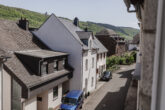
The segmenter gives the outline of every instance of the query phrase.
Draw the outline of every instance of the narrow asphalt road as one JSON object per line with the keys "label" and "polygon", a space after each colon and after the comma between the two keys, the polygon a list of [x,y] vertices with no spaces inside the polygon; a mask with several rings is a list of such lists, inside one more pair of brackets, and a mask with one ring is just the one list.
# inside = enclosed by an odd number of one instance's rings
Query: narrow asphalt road
{"label": "narrow asphalt road", "polygon": [[106,83],[100,88],[90,96],[87,98],[85,102],[82,110],[123,110],[124,106],[125,99],[127,94],[128,90],[131,80],[131,74],[133,67],[134,69],[133,65],[131,66],[124,66],[117,72],[113,73],[113,77],[112,78],[109,82]]}

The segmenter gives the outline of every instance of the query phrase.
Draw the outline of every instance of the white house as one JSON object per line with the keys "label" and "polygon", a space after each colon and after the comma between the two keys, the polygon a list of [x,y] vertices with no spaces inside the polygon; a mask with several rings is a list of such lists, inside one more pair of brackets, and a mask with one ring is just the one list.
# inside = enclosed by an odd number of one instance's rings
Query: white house
{"label": "white house", "polygon": [[68,60],[70,65],[74,68],[73,77],[70,81],[69,88],[70,86],[70,90],[78,89],[80,90],[84,90],[86,94],[87,93],[93,91],[96,87],[96,73],[98,65],[105,65],[106,59],[101,59],[105,61],[101,62],[97,62],[97,53],[101,54],[99,55],[106,54],[107,50],[97,39],[93,34],[93,33],[86,30],[86,31],[83,30],[78,27],[79,26],[79,22],[78,18],[75,18],[73,22],[72,21],[61,18],[57,18],[53,13],[41,26],[38,30],[33,31],[33,34],[39,38],[46,45],[53,50],[62,51],[70,54],[69,55]]}

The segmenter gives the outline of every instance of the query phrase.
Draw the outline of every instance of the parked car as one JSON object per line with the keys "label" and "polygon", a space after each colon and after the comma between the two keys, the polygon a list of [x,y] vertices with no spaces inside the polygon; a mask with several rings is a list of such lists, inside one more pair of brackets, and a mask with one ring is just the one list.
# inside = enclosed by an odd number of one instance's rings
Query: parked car
{"label": "parked car", "polygon": [[62,103],[60,107],[60,110],[78,110],[82,108],[84,98],[83,97],[83,91],[79,90],[73,90],[69,92],[66,96],[62,98]]}
{"label": "parked car", "polygon": [[101,80],[106,81],[110,81],[108,80],[112,79],[112,73],[110,71],[107,71],[103,72],[101,79]]}

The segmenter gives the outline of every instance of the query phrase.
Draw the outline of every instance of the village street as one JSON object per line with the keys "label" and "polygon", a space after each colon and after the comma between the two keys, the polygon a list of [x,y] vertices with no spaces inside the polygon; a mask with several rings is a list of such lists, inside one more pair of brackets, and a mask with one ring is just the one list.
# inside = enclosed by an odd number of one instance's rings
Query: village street
{"label": "village street", "polygon": [[[86,99],[84,103],[83,110],[123,110],[124,106],[124,104],[127,93],[131,80],[131,73],[134,68],[135,65],[130,65],[132,66],[121,66],[121,68],[120,70],[113,73],[112,79],[108,82],[103,84],[99,89]],[[99,82],[102,83],[104,82]]]}

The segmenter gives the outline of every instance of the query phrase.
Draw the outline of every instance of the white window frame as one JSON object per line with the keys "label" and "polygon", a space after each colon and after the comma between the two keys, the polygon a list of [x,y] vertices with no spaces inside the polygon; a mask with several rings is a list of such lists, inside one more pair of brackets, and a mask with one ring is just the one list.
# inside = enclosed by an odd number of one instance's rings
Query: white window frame
{"label": "white window frame", "polygon": [[[59,92],[58,91],[59,87],[57,86],[53,88],[53,100],[56,100],[58,98]],[[57,89],[57,95],[55,97],[54,94],[54,89]]]}

